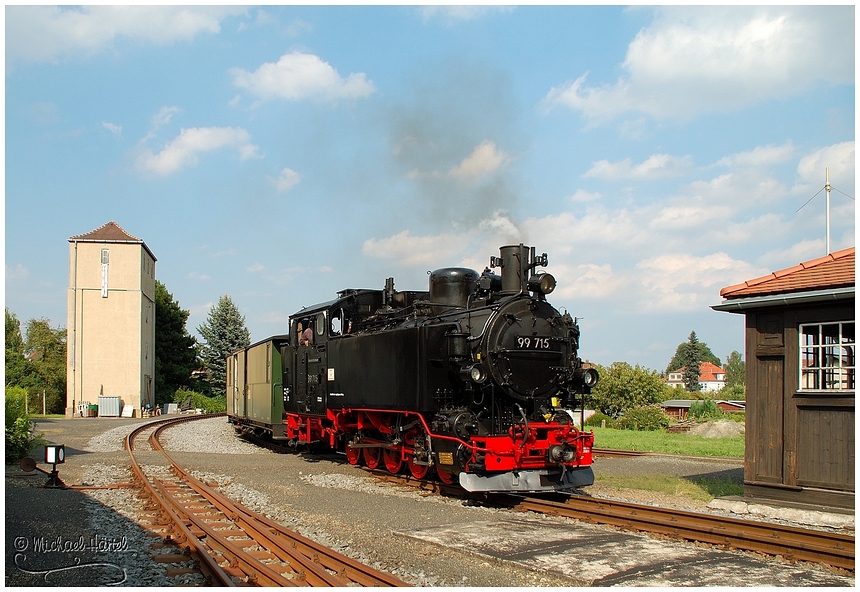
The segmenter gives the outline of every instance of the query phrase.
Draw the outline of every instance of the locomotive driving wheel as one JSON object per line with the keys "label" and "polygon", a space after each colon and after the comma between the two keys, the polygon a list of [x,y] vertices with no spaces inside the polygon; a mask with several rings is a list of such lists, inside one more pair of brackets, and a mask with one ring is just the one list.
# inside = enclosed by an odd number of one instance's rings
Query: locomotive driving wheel
{"label": "locomotive driving wheel", "polygon": [[408,467],[411,474],[414,478],[419,479],[423,479],[427,476],[430,467],[427,465],[417,464],[414,456],[410,456],[407,461]]}
{"label": "locomotive driving wheel", "polygon": [[401,471],[403,464],[401,449],[399,447],[395,449],[384,449],[382,453],[385,466],[389,473],[393,474],[397,474]]}
{"label": "locomotive driving wheel", "polygon": [[363,451],[364,460],[367,467],[371,469],[375,469],[379,467],[381,456],[381,452],[379,448],[364,448]]}
{"label": "locomotive driving wheel", "polygon": [[453,484],[455,482],[456,478],[454,474],[441,468],[438,464],[436,467],[436,472],[439,478],[444,484],[449,485]]}
{"label": "locomotive driving wheel", "polygon": [[361,457],[361,449],[350,446],[350,442],[348,442],[345,448],[345,452],[347,460],[350,465],[358,465]]}

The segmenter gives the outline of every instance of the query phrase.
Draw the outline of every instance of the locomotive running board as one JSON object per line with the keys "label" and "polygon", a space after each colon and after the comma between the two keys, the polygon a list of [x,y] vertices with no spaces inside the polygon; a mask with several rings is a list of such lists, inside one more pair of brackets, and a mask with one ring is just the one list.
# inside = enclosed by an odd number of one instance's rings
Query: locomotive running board
{"label": "locomotive running board", "polygon": [[469,492],[486,491],[494,491],[537,492],[562,490],[592,485],[595,479],[591,466],[567,471],[562,479],[560,473],[547,470],[538,470],[510,472],[489,476],[482,476],[461,472],[459,476],[460,485]]}

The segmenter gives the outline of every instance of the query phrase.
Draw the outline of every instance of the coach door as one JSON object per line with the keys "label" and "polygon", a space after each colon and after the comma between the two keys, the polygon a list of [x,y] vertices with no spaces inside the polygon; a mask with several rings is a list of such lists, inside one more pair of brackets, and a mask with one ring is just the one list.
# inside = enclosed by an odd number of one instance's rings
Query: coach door
{"label": "coach door", "polygon": [[299,412],[321,415],[325,414],[326,385],[324,375],[326,371],[326,316],[324,312],[298,320],[294,327],[294,333],[298,339],[296,366],[296,380],[295,389],[297,407]]}

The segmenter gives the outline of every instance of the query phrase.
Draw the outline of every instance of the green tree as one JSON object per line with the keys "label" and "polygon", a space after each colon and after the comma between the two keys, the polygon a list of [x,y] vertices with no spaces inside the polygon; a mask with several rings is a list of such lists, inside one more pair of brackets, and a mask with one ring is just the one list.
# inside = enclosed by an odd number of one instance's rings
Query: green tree
{"label": "green tree", "polygon": [[209,372],[208,381],[211,392],[215,395],[225,395],[226,389],[226,357],[233,352],[250,344],[250,334],[245,325],[245,318],[240,312],[229,296],[224,295],[219,300],[218,304],[211,309],[206,321],[197,328],[204,341],[201,356],[205,367]]}
{"label": "green tree", "polygon": [[698,392],[702,389],[699,382],[700,370],[700,366],[702,359],[702,346],[693,330],[689,337],[683,359],[684,375],[683,379],[686,390],[690,392]]}
{"label": "green tree", "polygon": [[734,350],[727,358],[724,368],[726,371],[726,387],[745,386],[745,363],[740,353]]}
{"label": "green tree", "polygon": [[191,385],[191,372],[199,367],[196,339],[187,332],[186,325],[190,312],[182,309],[162,283],[156,280],[155,285],[155,398],[157,405],[173,401],[173,395],[177,389]]}
{"label": "green tree", "polygon": [[25,372],[26,362],[24,356],[24,341],[21,333],[20,322],[15,314],[10,312],[6,307],[5,314],[5,386],[19,385],[22,380]]}
{"label": "green tree", "polygon": [[26,325],[26,336],[23,346],[23,354],[25,359],[23,372],[16,385],[28,389],[30,408],[40,408],[43,395],[46,401],[46,412],[51,413],[63,413],[66,400],[66,330],[62,328],[52,328],[48,319],[31,319]]}
{"label": "green tree", "polygon": [[[675,371],[686,365],[685,360],[689,353],[690,344],[688,340],[678,345],[675,352],[666,369],[666,374]],[[708,361],[720,367],[721,361],[710,349],[706,343],[697,340],[700,349],[699,358],[700,361]]]}
{"label": "green tree", "polygon": [[631,367],[627,362],[614,362],[607,368],[599,367],[600,380],[587,397],[586,404],[595,409],[613,418],[617,418],[626,410],[659,403],[672,397],[673,389],[664,382],[657,371],[649,370],[639,366]]}

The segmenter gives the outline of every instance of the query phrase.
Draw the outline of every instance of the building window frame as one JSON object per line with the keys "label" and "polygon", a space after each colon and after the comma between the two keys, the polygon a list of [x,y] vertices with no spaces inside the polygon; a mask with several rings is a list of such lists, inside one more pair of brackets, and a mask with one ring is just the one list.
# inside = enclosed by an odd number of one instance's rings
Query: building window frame
{"label": "building window frame", "polygon": [[854,321],[838,321],[836,322],[806,323],[799,325],[798,333],[799,337],[799,390],[805,392],[855,392],[856,380],[856,342]]}

